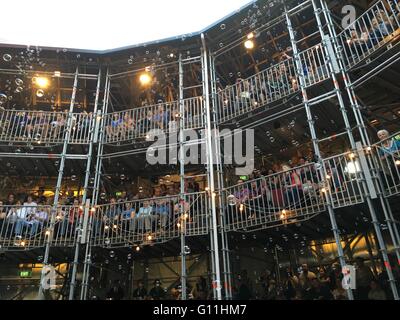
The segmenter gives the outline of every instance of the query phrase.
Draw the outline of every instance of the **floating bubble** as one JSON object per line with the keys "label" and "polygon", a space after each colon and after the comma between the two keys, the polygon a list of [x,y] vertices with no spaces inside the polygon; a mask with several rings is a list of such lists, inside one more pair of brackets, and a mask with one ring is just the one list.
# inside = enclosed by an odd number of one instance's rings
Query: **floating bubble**
{"label": "floating bubble", "polygon": [[22,79],[18,78],[15,79],[15,84],[18,86],[22,86],[24,83]]}
{"label": "floating bubble", "polygon": [[23,87],[19,86],[15,89],[15,93],[21,93],[23,91]]}
{"label": "floating bubble", "polygon": [[7,100],[7,95],[3,93],[0,93],[0,105],[6,102]]}
{"label": "floating bubble", "polygon": [[114,258],[115,256],[115,252],[114,251],[110,251],[109,255],[110,255],[111,258]]}
{"label": "floating bubble", "polygon": [[221,24],[220,26],[221,30],[225,30],[226,26],[225,24]]}
{"label": "floating bubble", "polygon": [[121,180],[125,180],[125,178],[126,178],[124,174],[121,174],[120,177]]}
{"label": "floating bubble", "polygon": [[227,200],[228,200],[228,204],[231,206],[237,205],[236,204],[236,198],[235,196],[231,194],[232,195],[228,195]]}
{"label": "floating bubble", "polygon": [[44,90],[42,89],[38,89],[36,92],[36,96],[40,98],[44,96]]}
{"label": "floating bubble", "polygon": [[223,43],[219,43],[219,47],[221,48],[225,45]]}
{"label": "floating bubble", "polygon": [[12,56],[9,54],[3,54],[3,60],[7,62],[8,62],[12,60]]}
{"label": "floating bubble", "polygon": [[77,176],[76,175],[72,175],[71,177],[71,181],[75,181],[77,178]]}

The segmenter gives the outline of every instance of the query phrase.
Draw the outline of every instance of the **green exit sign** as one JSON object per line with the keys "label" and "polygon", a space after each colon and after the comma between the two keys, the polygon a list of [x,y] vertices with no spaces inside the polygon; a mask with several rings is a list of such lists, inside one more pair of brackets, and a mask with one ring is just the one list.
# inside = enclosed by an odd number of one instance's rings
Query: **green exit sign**
{"label": "green exit sign", "polygon": [[20,271],[20,277],[23,278],[28,278],[32,276],[32,272],[30,271]]}

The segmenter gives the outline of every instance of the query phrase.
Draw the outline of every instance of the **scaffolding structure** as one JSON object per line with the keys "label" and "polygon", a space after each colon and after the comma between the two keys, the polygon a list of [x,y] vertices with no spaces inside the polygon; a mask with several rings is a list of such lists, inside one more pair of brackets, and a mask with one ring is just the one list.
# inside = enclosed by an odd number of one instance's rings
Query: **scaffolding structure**
{"label": "scaffolding structure", "polygon": [[[394,299],[400,300],[388,255],[388,251],[373,201],[378,201],[388,227],[393,248],[400,262],[400,240],[398,226],[388,200],[400,194],[400,148],[388,153],[387,146],[399,133],[372,145],[355,91],[360,85],[400,59],[397,53],[357,79],[352,80],[349,75],[350,71],[396,48],[400,33],[399,15],[391,1],[379,0],[342,32],[337,33],[327,3],[323,0],[308,0],[293,8],[284,7],[284,12],[271,23],[258,28],[267,31],[276,21],[285,23],[294,55],[224,89],[218,89],[216,65],[220,56],[240,43],[236,41],[214,52],[208,48],[206,37],[201,33],[200,56],[188,58],[179,57],[175,64],[179,69],[178,100],[114,112],[110,110],[110,94],[113,80],[141,73],[143,69],[112,74],[109,68],[100,67],[97,74],[80,74],[78,67],[75,73],[61,75],[73,81],[69,112],[16,110],[0,110],[0,142],[15,146],[28,146],[35,144],[62,146],[60,153],[29,153],[3,152],[0,157],[60,159],[53,205],[42,209],[50,213],[44,221],[28,228],[13,220],[5,220],[0,227],[0,243],[3,249],[14,250],[44,248],[43,271],[50,265],[49,254],[53,247],[70,248],[74,253],[68,299],[75,300],[77,288],[77,272],[79,264],[83,263],[82,285],[79,295],[81,300],[87,300],[93,247],[108,248],[137,247],[164,243],[174,239],[180,239],[181,279],[182,299],[186,300],[187,274],[186,257],[190,250],[186,243],[187,237],[209,236],[213,295],[216,300],[233,299],[231,251],[228,236],[229,232],[251,232],[309,220],[319,214],[328,213],[340,263],[344,268],[347,264],[335,211],[341,208],[363,204],[367,205]],[[300,103],[273,116],[280,117],[299,110],[305,111],[315,157],[314,162],[228,187],[225,182],[224,157],[219,129],[228,122],[267,108],[272,104],[285,100],[298,94],[303,98]],[[178,160],[180,183],[179,194],[156,198],[135,200],[124,203],[132,212],[131,216],[122,217],[115,203],[99,204],[104,169],[103,160],[148,153],[148,147],[109,152],[108,146],[118,149],[135,141],[149,140],[149,135],[156,134],[161,126],[144,120],[148,114],[153,114],[158,110],[167,110],[167,116],[162,121],[163,134],[175,135],[175,144],[163,139],[159,149],[179,148]],[[320,152],[320,145],[326,138],[318,138],[314,124],[313,110],[329,99],[337,101],[338,111],[344,123],[344,131],[337,134],[347,138],[350,148],[347,152],[327,157]],[[64,205],[59,203],[66,161],[83,161],[85,165],[82,203]],[[185,189],[186,169],[186,150],[199,145],[204,153],[204,174],[208,180],[205,191],[190,193]],[[313,11],[320,42],[305,50],[301,50],[292,17],[311,7]],[[74,110],[77,90],[81,79],[96,81],[95,101],[92,113],[79,113]],[[201,67],[201,79],[194,86],[201,89],[202,95],[186,97],[185,66],[195,64]],[[374,31],[374,37],[362,40],[354,36],[372,25],[373,20],[386,21],[385,30]],[[306,183],[301,182],[294,187],[284,186],[294,172],[303,172],[310,177]],[[323,83],[332,89],[317,96],[309,97],[309,90]],[[123,119],[132,125],[115,132],[113,121]],[[69,146],[76,145],[87,146],[87,152],[80,154],[69,152]],[[186,134],[190,129],[202,134],[199,138],[188,142]],[[253,128],[271,119],[262,118],[240,128]],[[350,125],[349,110],[356,121],[356,131]],[[348,288],[347,293],[350,300],[354,299],[352,290]],[[277,182],[287,188],[273,189]],[[350,164],[355,169],[353,173],[346,173]],[[80,252],[84,252],[84,260],[79,262]],[[28,119],[21,126],[21,118]],[[0,70],[4,74],[13,70]],[[42,126],[42,122],[55,125]],[[41,280],[40,295],[44,284]]]}

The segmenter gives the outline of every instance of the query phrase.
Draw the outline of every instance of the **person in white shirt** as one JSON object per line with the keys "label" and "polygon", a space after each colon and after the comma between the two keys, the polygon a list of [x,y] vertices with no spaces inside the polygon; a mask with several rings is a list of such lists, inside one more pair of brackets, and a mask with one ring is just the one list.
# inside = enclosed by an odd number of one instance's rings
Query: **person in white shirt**
{"label": "person in white shirt", "polygon": [[36,213],[37,205],[33,200],[31,196],[28,196],[27,200],[22,207],[16,210],[16,214],[17,220],[15,226],[15,233],[17,237],[21,237],[21,234],[24,226],[28,228],[26,229],[30,229],[30,235],[33,236],[36,232],[40,223],[35,218]]}
{"label": "person in white shirt", "polygon": [[141,206],[140,208],[137,215],[137,219],[139,220],[139,225],[142,226],[143,224],[143,222],[142,222],[144,219],[145,227],[145,228],[147,232],[151,231],[152,225],[152,206],[150,206],[149,201],[144,201],[143,204],[142,208]]}

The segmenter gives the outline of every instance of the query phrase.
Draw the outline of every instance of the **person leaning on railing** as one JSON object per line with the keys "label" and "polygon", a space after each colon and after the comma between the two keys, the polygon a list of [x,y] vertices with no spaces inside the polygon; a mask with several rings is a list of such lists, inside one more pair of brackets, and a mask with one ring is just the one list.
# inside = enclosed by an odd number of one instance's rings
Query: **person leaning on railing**
{"label": "person leaning on railing", "polygon": [[[398,170],[396,167],[396,160],[400,160],[400,135],[397,135],[391,138],[390,139],[389,132],[384,129],[378,131],[377,135],[380,141],[378,145],[378,153],[382,167],[383,172],[387,175],[393,178],[395,177],[399,178]],[[385,181],[387,179],[382,179]]]}
{"label": "person leaning on railing", "polygon": [[392,156],[400,151],[400,135],[398,135],[392,138],[389,138],[389,133],[387,130],[383,129],[378,131],[377,135],[380,141],[381,141],[379,149],[379,154],[382,159],[388,157],[389,155]]}

